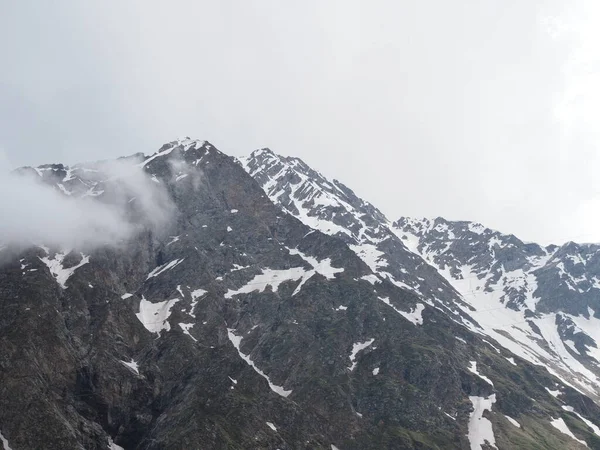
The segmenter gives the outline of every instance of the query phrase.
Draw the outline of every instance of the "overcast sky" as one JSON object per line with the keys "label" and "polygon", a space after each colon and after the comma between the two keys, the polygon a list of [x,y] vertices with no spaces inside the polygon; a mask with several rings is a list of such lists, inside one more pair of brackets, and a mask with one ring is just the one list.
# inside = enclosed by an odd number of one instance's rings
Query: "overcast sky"
{"label": "overcast sky", "polygon": [[394,219],[402,215],[474,220],[529,240],[545,242],[600,241],[600,188],[598,143],[600,131],[600,30],[600,6],[597,1],[513,0],[448,0],[175,1],[163,2],[143,0],[61,1],[0,0],[0,146],[13,167],[51,162],[72,163],[120,156],[137,152],[152,153],[165,142],[184,135],[208,140],[229,155],[244,155],[259,147],[268,147],[281,154],[298,156],[327,176],[339,179]]}

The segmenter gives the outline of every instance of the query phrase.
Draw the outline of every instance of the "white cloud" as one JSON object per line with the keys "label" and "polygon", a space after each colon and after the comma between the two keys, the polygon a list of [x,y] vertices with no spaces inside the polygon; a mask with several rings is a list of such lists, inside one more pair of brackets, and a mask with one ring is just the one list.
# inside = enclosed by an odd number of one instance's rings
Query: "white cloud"
{"label": "white cloud", "polygon": [[173,207],[165,191],[158,185],[150,180],[145,173],[130,162],[116,161],[100,163],[96,166],[103,180],[107,180],[105,194],[101,197],[75,197],[65,196],[54,186],[42,183],[36,174],[20,175],[8,172],[6,165],[6,158],[0,155],[0,190],[3,194],[0,198],[0,209],[2,216],[0,223],[0,243],[21,245],[40,244],[56,246],[63,249],[84,248],[101,245],[116,245],[129,238],[144,226],[159,228],[168,225]]}

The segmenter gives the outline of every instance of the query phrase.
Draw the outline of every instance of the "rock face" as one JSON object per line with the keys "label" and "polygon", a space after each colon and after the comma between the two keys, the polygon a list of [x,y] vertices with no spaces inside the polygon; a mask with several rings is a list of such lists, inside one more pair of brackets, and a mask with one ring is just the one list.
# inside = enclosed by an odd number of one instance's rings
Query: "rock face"
{"label": "rock face", "polygon": [[[392,224],[383,214],[336,181],[330,182],[300,161],[261,150],[238,162],[205,142],[186,139],[168,143],[152,156],[131,156],[170,201],[169,222],[158,228],[144,222],[139,198],[127,199],[128,214],[140,228],[118,244],[73,249],[53,248],[42,241],[19,247],[7,242],[0,245],[0,440],[5,449],[385,449],[528,449],[600,448],[596,339],[593,333],[597,304],[593,246],[544,248],[497,235],[473,224],[404,219]],[[101,167],[52,165],[19,170],[69,197],[107,203],[119,193],[123,183],[102,173]],[[521,314],[522,324],[490,324],[479,317],[487,300],[508,316]],[[459,283],[474,279],[477,303]],[[465,230],[463,243],[459,229],[480,229],[476,245]],[[445,238],[438,236],[439,222],[446,224]]]}
{"label": "rock face", "polygon": [[394,224],[394,228],[412,250],[419,254],[440,272],[462,294],[464,299],[473,310],[471,315],[477,319],[477,329],[498,341],[501,345],[534,363],[544,365],[551,371],[598,400],[598,381],[600,373],[600,285],[597,281],[600,276],[600,245],[568,243],[560,247],[554,246],[544,247],[531,243],[524,243],[514,236],[500,233],[471,222],[450,222],[440,218],[433,220],[418,220],[403,218]]}
{"label": "rock face", "polygon": [[508,236],[471,222],[450,222],[440,218],[434,220],[403,218],[392,224],[374,207],[356,197],[350,190],[337,181],[330,182],[296,158],[281,157],[264,148],[240,160],[242,165],[261,185],[270,198],[284,210],[323,232],[343,238],[360,258],[364,260],[378,276],[386,278],[397,286],[409,289],[428,303],[447,312],[455,320],[477,333],[491,337],[507,349],[535,364],[546,366],[551,372],[598,400],[600,368],[600,269],[598,262],[600,246],[569,243],[559,247],[524,243],[514,236]]}

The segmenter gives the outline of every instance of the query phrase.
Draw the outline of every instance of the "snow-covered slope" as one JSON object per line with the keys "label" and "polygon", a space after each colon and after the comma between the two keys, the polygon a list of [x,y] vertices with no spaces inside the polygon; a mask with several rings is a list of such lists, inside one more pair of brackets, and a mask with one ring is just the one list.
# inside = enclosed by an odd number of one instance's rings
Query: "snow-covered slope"
{"label": "snow-covered slope", "polygon": [[[357,197],[351,190],[336,180],[330,181],[297,158],[278,156],[268,149],[260,149],[240,161],[247,172],[256,179],[273,202],[311,227],[344,240],[378,277],[417,294],[427,303],[445,311],[454,320],[482,336],[487,336],[516,356],[546,367],[567,384],[600,399],[600,274],[600,246],[569,244],[559,247],[524,243],[515,237],[492,231],[479,224],[467,222],[448,222],[443,219],[427,220],[401,219],[393,224],[374,206]],[[518,365],[515,359],[511,355],[510,362]]]}
{"label": "snow-covered slope", "polygon": [[557,376],[579,389],[598,395],[600,388],[600,252],[600,246],[588,244],[581,245],[570,242],[560,247],[554,246],[543,247],[532,243],[525,243],[514,236],[500,233],[471,222],[452,222],[439,218],[434,220],[402,218],[394,223],[394,230],[406,245],[432,265],[457,289],[469,307],[469,313],[478,322],[471,329],[494,338],[501,345],[531,362],[544,365]]}
{"label": "snow-covered slope", "polygon": [[270,199],[284,211],[293,215],[312,228],[341,239],[366,263],[377,276],[372,282],[386,280],[401,288],[407,289],[417,294],[425,301],[450,311],[454,304],[462,302],[460,296],[446,280],[442,277],[416,253],[410,250],[393,232],[389,220],[374,206],[356,196],[353,191],[336,180],[330,181],[297,158],[278,156],[268,149],[261,149],[254,152],[248,157],[238,159],[245,169],[261,186]]}

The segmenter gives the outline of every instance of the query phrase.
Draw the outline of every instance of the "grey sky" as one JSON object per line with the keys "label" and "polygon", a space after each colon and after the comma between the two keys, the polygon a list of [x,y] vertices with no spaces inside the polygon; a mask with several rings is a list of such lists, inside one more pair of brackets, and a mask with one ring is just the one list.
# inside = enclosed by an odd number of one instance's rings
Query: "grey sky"
{"label": "grey sky", "polygon": [[62,1],[0,0],[0,144],[12,166],[60,161],[68,163],[114,157],[141,151],[151,153],[165,142],[184,135],[208,140],[227,153],[240,156],[265,145],[282,154],[299,156],[329,177],[338,178],[393,218],[404,215],[476,220],[529,240],[562,242],[569,239],[600,242],[600,187],[597,175],[600,99],[598,33],[595,29],[600,13],[595,1],[474,0],[366,1],[351,0],[271,1]]}

